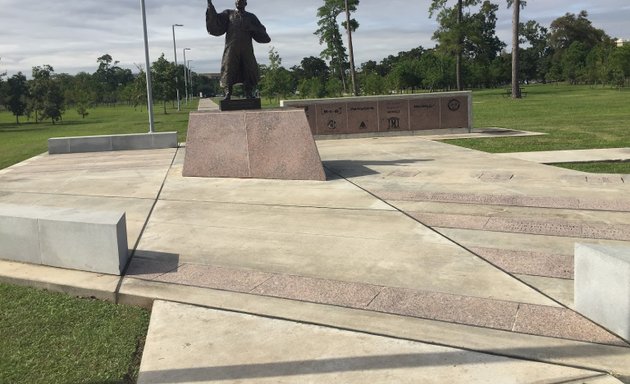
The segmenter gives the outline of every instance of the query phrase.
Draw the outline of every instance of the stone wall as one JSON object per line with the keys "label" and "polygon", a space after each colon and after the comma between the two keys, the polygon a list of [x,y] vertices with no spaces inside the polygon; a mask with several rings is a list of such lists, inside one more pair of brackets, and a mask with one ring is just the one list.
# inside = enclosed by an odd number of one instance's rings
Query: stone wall
{"label": "stone wall", "polygon": [[422,134],[444,133],[448,131],[469,132],[472,128],[472,93],[468,91],[458,92],[401,95],[353,97],[326,99],[282,100],[280,105],[285,108],[304,108],[312,134],[319,137],[334,135],[355,135],[381,133]]}

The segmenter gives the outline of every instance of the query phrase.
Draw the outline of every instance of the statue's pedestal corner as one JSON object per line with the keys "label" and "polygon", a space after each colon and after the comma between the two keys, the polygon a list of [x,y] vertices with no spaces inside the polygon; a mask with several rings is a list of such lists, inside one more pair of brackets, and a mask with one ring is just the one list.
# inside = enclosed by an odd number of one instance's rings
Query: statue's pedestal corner
{"label": "statue's pedestal corner", "polygon": [[256,110],[261,109],[261,98],[250,98],[248,99],[241,99],[221,100],[220,102],[219,109],[222,111],[227,111],[250,110]]}

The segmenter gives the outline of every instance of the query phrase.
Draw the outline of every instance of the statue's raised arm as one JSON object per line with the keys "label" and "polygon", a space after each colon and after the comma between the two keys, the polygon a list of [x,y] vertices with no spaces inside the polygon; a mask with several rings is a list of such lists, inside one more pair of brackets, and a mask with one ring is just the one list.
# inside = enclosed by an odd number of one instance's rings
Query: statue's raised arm
{"label": "statue's raised arm", "polygon": [[207,32],[212,35],[216,36],[220,36],[227,32],[227,28],[229,23],[229,18],[225,10],[222,14],[218,14],[211,0],[207,0],[206,20],[206,24]]}

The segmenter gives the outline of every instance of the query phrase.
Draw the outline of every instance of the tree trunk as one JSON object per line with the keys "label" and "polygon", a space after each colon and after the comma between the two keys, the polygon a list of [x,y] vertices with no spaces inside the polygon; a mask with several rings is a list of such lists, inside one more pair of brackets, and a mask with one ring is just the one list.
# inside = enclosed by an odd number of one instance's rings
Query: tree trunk
{"label": "tree trunk", "polygon": [[457,89],[462,92],[464,89],[462,82],[462,67],[461,69],[462,61],[462,54],[463,38],[462,34],[463,10],[463,0],[458,0],[458,6],[457,13],[458,11],[457,20],[458,36],[456,62],[456,75]]}
{"label": "tree trunk", "polygon": [[348,36],[348,46],[349,50],[350,66],[352,86],[353,95],[358,97],[358,92],[356,84],[356,77],[354,57],[353,48],[351,27],[350,26],[350,14],[348,4],[348,0],[345,0],[346,23],[346,27]]}
{"label": "tree trunk", "polygon": [[520,5],[520,0],[514,0],[512,4],[513,10],[513,18],[512,22],[513,26],[512,31],[512,84],[511,97],[514,99],[521,99],[521,94],[519,78],[519,33],[520,11],[521,3]]}

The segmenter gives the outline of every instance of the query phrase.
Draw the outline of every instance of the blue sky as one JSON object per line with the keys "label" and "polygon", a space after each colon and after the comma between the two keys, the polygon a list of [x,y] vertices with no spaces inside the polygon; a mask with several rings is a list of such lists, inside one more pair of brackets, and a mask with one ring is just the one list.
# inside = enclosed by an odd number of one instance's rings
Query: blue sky
{"label": "blue sky", "polygon": [[[97,66],[96,59],[107,52],[124,67],[134,69],[144,63],[140,0],[59,0],[48,3],[30,0],[0,0],[0,72],[15,73],[20,70],[29,76],[33,66],[48,64],[53,66],[56,72],[76,73],[80,71],[94,72]],[[438,24],[427,16],[430,0],[390,0],[386,1],[362,0],[354,17],[360,22],[360,27],[353,36],[357,65],[370,59],[379,61],[386,56],[421,45],[426,48],[435,46],[430,37]],[[224,39],[206,35],[204,23],[206,1],[146,0],[151,62],[155,60],[164,52],[168,60],[173,60],[172,23],[185,24],[176,30],[178,61],[182,62],[182,48],[191,48],[186,54],[196,72],[218,72]],[[286,67],[298,64],[304,56],[318,56],[322,48],[313,33],[316,29],[316,10],[322,1],[288,0],[249,0],[248,11],[255,13],[266,27],[273,41],[268,45],[256,45],[256,55],[260,63],[267,63],[268,50],[273,46],[278,50]],[[603,29],[611,36],[630,40],[630,2],[626,0],[528,0],[528,4],[521,14],[522,21],[533,19],[546,26],[554,19],[568,12],[576,13],[583,9],[589,11],[589,18],[597,28]],[[497,29],[499,37],[506,43],[510,41],[511,11],[506,8],[504,0],[495,0],[500,6]],[[233,0],[214,0],[218,10],[233,7]]]}

